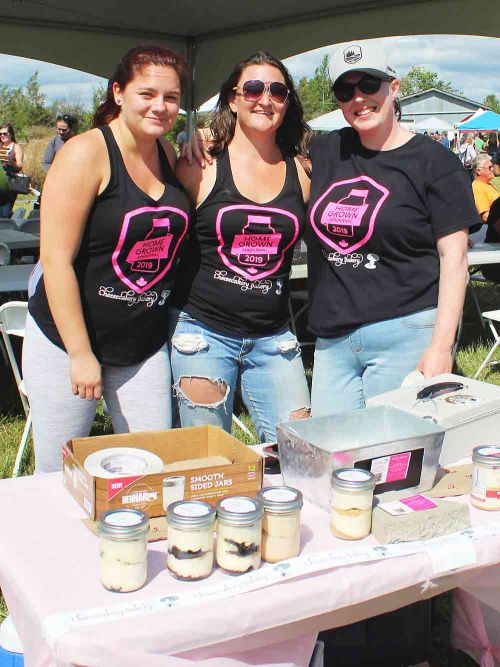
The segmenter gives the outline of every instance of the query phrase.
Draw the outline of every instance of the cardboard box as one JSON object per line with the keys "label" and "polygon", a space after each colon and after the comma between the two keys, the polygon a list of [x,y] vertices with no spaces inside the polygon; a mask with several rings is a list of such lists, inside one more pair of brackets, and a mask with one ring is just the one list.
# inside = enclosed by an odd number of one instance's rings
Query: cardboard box
{"label": "cardboard box", "polygon": [[[227,433],[213,426],[187,428],[71,439],[63,448],[63,480],[67,489],[92,519],[98,518],[101,513],[110,509],[140,509],[150,517],[163,516],[163,478],[172,475],[184,475],[186,479],[185,490],[185,499],[202,500],[214,505],[222,497],[233,495],[255,496],[262,486],[263,474],[263,457]],[[216,466],[149,475],[110,479],[94,477],[85,470],[84,463],[87,456],[99,450],[114,447],[138,447],[159,455],[166,465],[179,461],[210,456],[221,455],[232,461],[231,465]]]}

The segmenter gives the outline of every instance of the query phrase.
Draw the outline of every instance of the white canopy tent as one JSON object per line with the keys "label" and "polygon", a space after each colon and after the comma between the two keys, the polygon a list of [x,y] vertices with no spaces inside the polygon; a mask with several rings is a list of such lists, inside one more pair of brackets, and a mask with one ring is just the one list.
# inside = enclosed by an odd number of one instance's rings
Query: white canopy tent
{"label": "white canopy tent", "polygon": [[472,3],[468,0],[309,0],[306,5],[302,0],[252,0],[212,0],[208,5],[196,0],[152,0],[148,3],[139,3],[134,0],[87,0],[82,4],[80,0],[0,0],[0,48],[3,53],[48,61],[107,77],[127,49],[141,43],[160,43],[185,54],[193,69],[194,85],[187,90],[185,108],[193,109],[215,92],[233,64],[253,51],[263,49],[283,58],[315,48],[348,40],[400,35],[435,33],[436,27],[449,34],[473,34],[489,36],[500,36],[500,3],[482,0]]}
{"label": "white canopy tent", "polygon": [[442,119],[440,119],[434,116],[432,116],[427,119],[425,119],[414,124],[411,128],[412,130],[433,131],[454,131],[454,126],[450,123]]}
{"label": "white canopy tent", "polygon": [[309,126],[315,131],[324,132],[328,132],[340,129],[348,125],[341,110],[338,109],[318,117],[308,122]]}

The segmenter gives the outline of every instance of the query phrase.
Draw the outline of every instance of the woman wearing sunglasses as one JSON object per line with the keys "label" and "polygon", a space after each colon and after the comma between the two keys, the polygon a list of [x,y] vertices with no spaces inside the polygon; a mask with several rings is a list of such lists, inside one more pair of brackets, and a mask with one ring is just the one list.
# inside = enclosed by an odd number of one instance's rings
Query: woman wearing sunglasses
{"label": "woman wearing sunglasses", "polygon": [[301,235],[305,219],[305,201],[308,197],[309,180],[297,157],[305,152],[304,144],[307,127],[303,121],[303,111],[289,74],[281,62],[266,53],[258,52],[238,64],[222,86],[211,126],[212,138],[211,154],[215,159],[204,168],[179,161],[177,172],[197,210],[190,243],[181,264],[181,272],[171,302],[178,309],[173,312],[172,335],[172,366],[182,425],[215,424],[230,432],[235,390],[239,386],[261,441],[275,440],[275,425],[281,421],[308,416],[310,400],[298,343],[288,326],[289,275],[294,245]]}
{"label": "woman wearing sunglasses", "polygon": [[[0,126],[0,162],[7,175],[13,175],[22,171],[23,163],[23,149],[16,141],[14,129],[10,122]],[[0,218],[10,218],[12,214],[13,209],[17,196],[16,192],[10,191],[8,197],[8,201],[0,207]]]}
{"label": "woman wearing sunglasses", "polygon": [[414,135],[398,123],[399,112],[397,98],[399,83],[382,50],[370,41],[339,47],[329,63],[333,92],[350,127],[314,139],[310,150],[313,168],[309,214],[310,230],[308,249],[310,296],[310,327],[317,336],[312,394],[312,414],[319,416],[342,410],[362,408],[369,397],[397,388],[408,373],[416,368],[428,378],[452,370],[452,352],[463,303],[466,283],[468,227],[477,222],[469,179],[458,158],[443,146],[422,135]]}

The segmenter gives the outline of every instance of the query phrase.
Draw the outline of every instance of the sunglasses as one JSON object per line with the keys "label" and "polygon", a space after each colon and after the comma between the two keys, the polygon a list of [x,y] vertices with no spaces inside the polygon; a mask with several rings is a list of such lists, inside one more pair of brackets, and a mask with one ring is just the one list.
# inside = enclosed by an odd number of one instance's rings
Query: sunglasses
{"label": "sunglasses", "polygon": [[235,86],[233,90],[241,93],[246,101],[257,102],[266,91],[272,100],[278,103],[283,103],[287,100],[289,93],[287,86],[281,82],[277,82],[265,83],[260,80],[248,80],[243,83],[241,87]]}
{"label": "sunglasses", "polygon": [[69,128],[56,128],[59,133],[66,134],[69,130]]}
{"label": "sunglasses", "polygon": [[355,95],[356,88],[364,94],[371,95],[379,91],[383,81],[390,81],[391,77],[384,79],[379,78],[369,74],[365,74],[357,83],[351,83],[341,79],[335,82],[332,87],[332,90],[337,100],[341,102],[348,102],[352,100]]}
{"label": "sunglasses", "polygon": [[0,136],[8,136],[9,134],[9,132],[0,132]]}

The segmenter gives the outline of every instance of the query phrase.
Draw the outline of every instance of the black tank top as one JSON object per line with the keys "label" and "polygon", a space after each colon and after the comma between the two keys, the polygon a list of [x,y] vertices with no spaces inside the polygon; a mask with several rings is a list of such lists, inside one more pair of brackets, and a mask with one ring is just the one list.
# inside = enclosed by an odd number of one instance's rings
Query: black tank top
{"label": "black tank top", "polygon": [[[79,286],[84,317],[93,352],[101,363],[112,366],[127,366],[141,362],[159,350],[167,339],[166,306],[172,287],[181,244],[187,232],[190,206],[187,196],[174,174],[159,141],[158,149],[165,189],[160,198],[155,200],[145,193],[133,182],[126,169],[121,153],[111,130],[107,125],[99,128],[104,136],[110,160],[110,181],[104,191],[96,197],[89,214],[74,267]],[[29,310],[43,333],[60,348],[64,346],[51,314],[42,276],[29,303]]]}
{"label": "black tank top", "polygon": [[305,220],[305,205],[294,158],[286,158],[286,176],[283,188],[276,198],[265,204],[258,204],[241,195],[235,186],[227,149],[216,163],[216,181],[209,195],[196,211],[190,242],[181,262],[179,278],[172,296],[172,303],[215,331],[234,336],[261,336],[271,334],[283,328],[289,321],[288,303],[289,279],[294,245],[302,233]]}

